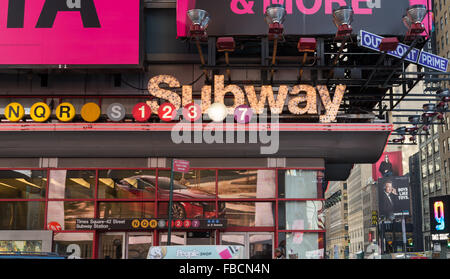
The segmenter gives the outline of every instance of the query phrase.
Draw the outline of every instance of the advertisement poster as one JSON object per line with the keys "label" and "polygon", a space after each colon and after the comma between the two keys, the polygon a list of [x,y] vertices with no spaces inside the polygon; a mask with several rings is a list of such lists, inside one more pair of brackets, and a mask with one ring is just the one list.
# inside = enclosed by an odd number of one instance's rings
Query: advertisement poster
{"label": "advertisement poster", "polygon": [[406,215],[410,215],[410,199],[411,195],[410,193],[409,176],[403,176],[401,177],[393,177],[383,178],[378,180],[379,216],[387,220],[391,220],[399,216]]}
{"label": "advertisement poster", "polygon": [[140,33],[140,0],[84,0],[72,1],[50,0],[35,0],[31,1],[19,0],[14,1],[0,0],[0,61],[0,65],[139,65]]}
{"label": "advertisement poster", "polygon": [[197,246],[154,246],[150,248],[148,254],[147,259],[178,259],[182,260],[203,259],[244,259],[244,246],[207,246],[199,245]]}
{"label": "advertisement poster", "polygon": [[375,182],[379,179],[388,177],[403,176],[402,157],[402,151],[397,152],[385,152],[380,158],[377,163],[372,165],[372,177]]}
{"label": "advertisement poster", "polygon": [[[368,1],[342,0],[338,1],[320,0],[230,0],[177,0],[177,33],[179,37],[187,36],[190,21],[187,15],[187,11],[194,8],[206,10],[211,18],[208,29],[208,34],[213,35],[258,35],[267,34],[268,28],[263,16],[267,7],[271,4],[284,4],[287,15],[284,24],[285,34],[307,34],[311,35],[322,34],[333,34],[337,31],[332,19],[333,10],[345,5],[352,5],[354,12],[353,29],[356,33],[363,29],[381,35],[404,35],[407,31],[402,22],[402,18],[408,6],[418,4],[431,5],[431,0],[376,0]],[[431,16],[424,19],[425,28],[429,30]]]}

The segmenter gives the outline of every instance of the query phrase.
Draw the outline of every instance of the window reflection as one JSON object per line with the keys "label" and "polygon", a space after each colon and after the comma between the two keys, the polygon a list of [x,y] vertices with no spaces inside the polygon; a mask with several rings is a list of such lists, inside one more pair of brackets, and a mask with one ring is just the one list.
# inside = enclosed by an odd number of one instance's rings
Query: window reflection
{"label": "window reflection", "polygon": [[[216,217],[216,207],[214,202],[173,202],[172,209],[173,218],[176,219],[203,219],[201,218],[207,219]],[[168,202],[164,202],[159,204],[158,211],[159,218],[168,218]],[[219,219],[223,215],[224,211],[223,206],[219,214]]]}
{"label": "window reflection", "polygon": [[257,202],[259,203],[251,202],[220,202],[219,205],[220,207],[224,207],[224,216],[227,220],[228,226],[241,226],[254,227],[263,226],[261,227],[270,226],[274,226],[274,208],[273,203],[267,202]]}
{"label": "window reflection", "polygon": [[45,194],[47,181],[47,172],[39,170],[0,170],[0,199],[40,199],[45,198]]}
{"label": "window reflection", "polygon": [[104,170],[99,171],[98,188],[98,197],[102,199],[152,199],[155,197],[156,181],[156,171],[152,170]]}
{"label": "window reflection", "polygon": [[293,202],[289,201],[290,202],[279,202],[279,208],[278,212],[279,216],[278,224],[280,229],[289,230],[325,230],[324,219],[323,202],[319,201]]}
{"label": "window reflection", "polygon": [[38,240],[10,240],[4,241],[0,240],[0,252],[41,252],[42,250],[42,241]]}
{"label": "window reflection", "polygon": [[[173,187],[174,191],[173,198],[176,199],[215,199],[216,185],[216,170],[192,170],[188,173],[174,173],[174,182]],[[158,171],[158,197],[161,199],[169,199],[170,179],[170,171]]]}
{"label": "window reflection", "polygon": [[54,199],[90,199],[94,198],[94,194],[96,173],[95,171],[87,170],[51,170],[50,173],[49,198]]}
{"label": "window reflection", "polygon": [[278,192],[280,198],[292,198],[315,199],[318,197],[318,190],[321,186],[317,171],[294,170],[280,170],[278,173],[278,185],[279,189]]}
{"label": "window reflection", "polygon": [[42,230],[44,227],[44,216],[45,202],[24,202],[20,201],[16,202],[12,202],[0,202],[0,230]]}
{"label": "window reflection", "polygon": [[287,259],[319,259],[323,258],[324,253],[323,244],[319,245],[320,242],[323,242],[323,237],[318,233],[279,233],[279,247],[283,249]]}
{"label": "window reflection", "polygon": [[249,234],[249,255],[250,259],[272,259],[273,255],[272,249],[273,243],[273,235],[271,234],[263,234],[259,233],[261,234]]}
{"label": "window reflection", "polygon": [[88,259],[92,258],[93,237],[93,233],[55,233],[54,237],[53,246],[54,252],[60,255],[66,256],[70,259]]}
{"label": "window reflection", "polygon": [[47,223],[55,222],[59,224],[63,230],[75,230],[76,218],[94,218],[94,202],[86,201],[48,201]]}
{"label": "window reflection", "polygon": [[100,202],[99,205],[99,218],[123,218],[125,219],[130,218],[154,218],[155,216],[154,203],[150,202]]}
{"label": "window reflection", "polygon": [[275,198],[275,170],[218,170],[218,189],[220,198]]}

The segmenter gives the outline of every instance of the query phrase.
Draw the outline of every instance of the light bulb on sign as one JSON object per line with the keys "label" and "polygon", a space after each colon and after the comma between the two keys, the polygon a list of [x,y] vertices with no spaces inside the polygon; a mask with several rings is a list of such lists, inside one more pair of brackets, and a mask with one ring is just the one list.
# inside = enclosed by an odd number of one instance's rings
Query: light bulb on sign
{"label": "light bulb on sign", "polygon": [[225,105],[221,103],[215,103],[211,105],[208,110],[208,114],[209,118],[215,122],[221,122],[226,118],[227,114],[227,109]]}

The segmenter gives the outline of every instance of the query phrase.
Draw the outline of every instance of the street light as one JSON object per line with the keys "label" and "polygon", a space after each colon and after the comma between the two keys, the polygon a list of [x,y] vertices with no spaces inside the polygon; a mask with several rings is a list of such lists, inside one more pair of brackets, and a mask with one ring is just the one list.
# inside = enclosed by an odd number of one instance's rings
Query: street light
{"label": "street light", "polygon": [[419,5],[421,4],[417,5],[413,5],[408,8],[406,12],[406,16],[405,14],[402,19],[404,24],[408,29],[405,39],[407,41],[413,41],[417,36],[421,34],[425,31],[425,27],[422,23],[427,13],[427,9],[425,5]]}
{"label": "street light", "polygon": [[338,29],[335,39],[342,39],[347,37],[351,35],[352,31],[351,22],[352,24],[353,18],[353,13],[354,15],[353,9],[349,6],[343,6],[333,11],[333,21],[336,26]]}
{"label": "street light", "polygon": [[[272,66],[274,66],[276,62],[277,49],[278,41],[279,39],[283,39],[284,26],[283,25],[286,15],[286,10],[283,5],[279,4],[271,4],[267,9],[265,15],[265,20],[269,27],[268,36],[269,40],[274,40],[273,54],[272,59]],[[271,71],[271,80],[273,80],[274,70],[273,68]]]}
{"label": "street light", "polygon": [[187,12],[187,13],[192,23],[190,27],[190,36],[203,38],[207,37],[207,35],[206,30],[209,24],[210,18],[210,17],[207,11],[200,9],[192,9]]}

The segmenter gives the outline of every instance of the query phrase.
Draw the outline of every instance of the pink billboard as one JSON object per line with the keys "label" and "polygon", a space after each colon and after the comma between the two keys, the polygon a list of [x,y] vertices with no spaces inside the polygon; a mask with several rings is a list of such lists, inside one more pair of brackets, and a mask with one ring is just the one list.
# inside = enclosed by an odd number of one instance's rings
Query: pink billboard
{"label": "pink billboard", "polygon": [[35,0],[31,1],[19,0],[0,0],[0,65],[138,65],[140,61],[140,0]]}

